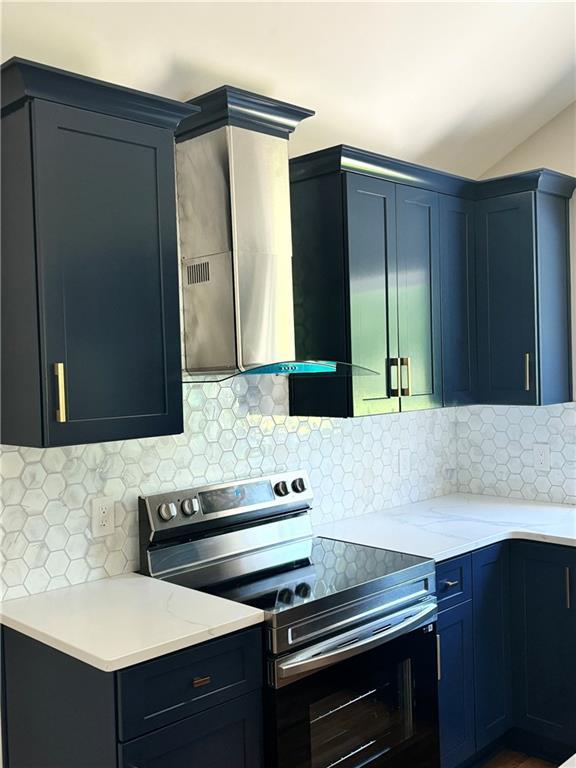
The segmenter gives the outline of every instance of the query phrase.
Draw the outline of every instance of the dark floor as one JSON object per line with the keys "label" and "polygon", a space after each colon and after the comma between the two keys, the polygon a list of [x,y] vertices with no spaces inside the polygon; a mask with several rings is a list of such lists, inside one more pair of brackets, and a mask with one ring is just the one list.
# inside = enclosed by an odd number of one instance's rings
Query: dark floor
{"label": "dark floor", "polygon": [[556,768],[553,764],[539,759],[530,757],[520,753],[507,750],[500,753],[483,766],[483,768]]}

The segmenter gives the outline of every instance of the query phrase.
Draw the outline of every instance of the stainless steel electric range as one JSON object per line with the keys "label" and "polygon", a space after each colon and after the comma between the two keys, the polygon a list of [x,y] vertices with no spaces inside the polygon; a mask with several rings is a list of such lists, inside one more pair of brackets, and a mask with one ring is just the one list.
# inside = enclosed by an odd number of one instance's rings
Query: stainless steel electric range
{"label": "stainless steel electric range", "polygon": [[310,513],[313,497],[307,474],[296,471],[145,497],[139,499],[141,570],[144,574],[261,608],[265,612],[267,691],[266,711],[267,768],[439,768],[437,708],[435,565],[431,559],[313,536]]}

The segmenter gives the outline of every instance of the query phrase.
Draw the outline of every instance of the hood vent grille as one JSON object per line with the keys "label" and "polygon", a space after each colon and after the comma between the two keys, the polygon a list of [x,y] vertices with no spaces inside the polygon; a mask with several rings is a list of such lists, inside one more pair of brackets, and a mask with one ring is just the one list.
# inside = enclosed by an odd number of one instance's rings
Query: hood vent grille
{"label": "hood vent grille", "polygon": [[194,285],[209,282],[210,280],[210,265],[209,261],[202,261],[202,262],[186,265],[187,285]]}

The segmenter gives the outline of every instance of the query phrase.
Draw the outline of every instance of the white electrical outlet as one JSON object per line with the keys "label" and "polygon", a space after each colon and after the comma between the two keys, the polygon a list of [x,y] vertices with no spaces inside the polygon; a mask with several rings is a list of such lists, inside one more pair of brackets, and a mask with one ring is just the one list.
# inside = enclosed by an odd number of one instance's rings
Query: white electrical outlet
{"label": "white electrical outlet", "polygon": [[405,478],[409,476],[410,472],[410,449],[401,449],[399,453],[399,472],[401,477]]}
{"label": "white electrical outlet", "polygon": [[534,469],[536,470],[548,472],[550,471],[550,446],[545,443],[541,444],[534,444],[533,449],[533,457]]}
{"label": "white electrical outlet", "polygon": [[114,533],[115,528],[114,509],[114,501],[107,497],[101,497],[92,500],[92,536],[95,538],[106,536]]}

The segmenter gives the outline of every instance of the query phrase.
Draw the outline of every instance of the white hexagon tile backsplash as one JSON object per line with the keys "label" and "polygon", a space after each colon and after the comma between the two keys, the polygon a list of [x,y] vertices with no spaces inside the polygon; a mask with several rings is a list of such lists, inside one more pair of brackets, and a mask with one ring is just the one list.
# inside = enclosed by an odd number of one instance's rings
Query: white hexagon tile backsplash
{"label": "white hexagon tile backsplash", "polygon": [[[309,471],[315,494],[314,519],[320,522],[356,515],[460,490],[574,502],[576,404],[543,409],[456,408],[344,420],[288,417],[287,383],[283,378],[265,377],[240,378],[224,384],[185,385],[185,433],[174,436],[62,448],[42,449],[3,447],[0,456],[0,549],[0,593],[7,599],[137,569],[137,495],[302,467]],[[115,499],[115,534],[93,541],[89,513],[90,499],[104,495]],[[535,439],[551,442],[552,470],[545,476],[530,470],[530,448]],[[400,473],[399,450],[407,451],[407,468]]]}

